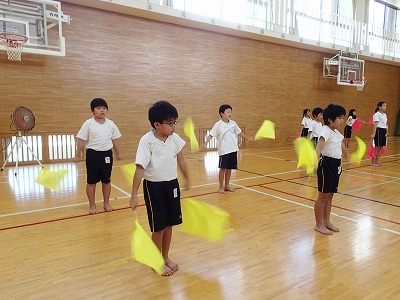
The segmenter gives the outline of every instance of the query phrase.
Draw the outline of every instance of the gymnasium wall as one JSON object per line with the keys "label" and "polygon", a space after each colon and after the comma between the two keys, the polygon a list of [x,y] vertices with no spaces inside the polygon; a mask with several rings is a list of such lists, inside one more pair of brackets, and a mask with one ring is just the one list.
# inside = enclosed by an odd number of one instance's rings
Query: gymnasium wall
{"label": "gymnasium wall", "polygon": [[[233,119],[246,130],[246,134],[253,135],[265,118],[276,123],[276,141],[267,140],[248,144],[247,147],[273,147],[291,143],[300,129],[303,108],[323,107],[332,102],[342,104],[346,109],[357,108],[359,118],[368,121],[372,115],[378,101],[386,101],[389,107],[387,111],[393,132],[399,105],[399,89],[400,67],[366,61],[365,74],[369,84],[359,93],[355,87],[339,86],[334,79],[322,78],[323,58],[332,55],[195,29],[65,3],[62,10],[73,18],[70,25],[64,25],[64,36],[66,40],[67,57],[53,57],[23,53],[21,62],[8,62],[5,52],[0,52],[0,69],[2,75],[0,89],[1,110],[0,115],[0,132],[9,131],[11,111],[19,104],[30,108],[36,116],[36,126],[32,132],[76,133],[84,121],[92,116],[89,104],[94,97],[103,97],[109,104],[108,117],[117,124],[124,136],[120,140],[124,157],[133,157],[140,137],[150,129],[147,114],[150,104],[161,99],[169,101],[177,107],[180,117],[176,131],[183,136],[183,122],[187,116],[191,116],[198,128],[210,128],[219,119],[218,107],[225,102],[233,106]],[[365,138],[371,135],[372,127],[363,126],[359,134]]]}

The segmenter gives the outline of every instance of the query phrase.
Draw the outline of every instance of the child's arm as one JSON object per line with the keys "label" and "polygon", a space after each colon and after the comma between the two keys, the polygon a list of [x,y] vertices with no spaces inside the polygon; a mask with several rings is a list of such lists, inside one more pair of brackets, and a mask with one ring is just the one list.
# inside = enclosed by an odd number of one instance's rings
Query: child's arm
{"label": "child's arm", "polygon": [[307,139],[311,140],[311,135],[312,131],[308,131],[307,138]]}
{"label": "child's arm", "polygon": [[378,121],[376,121],[375,123],[374,121],[373,132],[371,136],[371,137],[373,140],[376,134],[377,127]]}
{"label": "child's arm", "polygon": [[82,152],[85,147],[85,141],[83,140],[78,138],[77,141],[77,148],[75,156],[75,160],[78,161],[82,158]]}
{"label": "child's arm", "polygon": [[131,197],[129,202],[129,206],[133,209],[131,210],[135,210],[138,205],[138,190],[142,180],[144,173],[144,168],[140,165],[136,165],[136,169],[133,180],[132,190]]}
{"label": "child's arm", "polygon": [[341,144],[342,154],[343,157],[348,158],[349,156],[349,152],[346,146],[345,147],[344,139]]}
{"label": "child's arm", "polygon": [[323,136],[320,136],[319,140],[318,138],[318,142],[316,148],[317,159],[319,160],[322,152],[323,147],[324,149],[325,142],[325,138]]}
{"label": "child's arm", "polygon": [[185,159],[184,161],[184,157],[182,153],[183,152],[179,152],[177,156],[177,160],[179,168],[183,174],[185,178],[185,188],[188,189],[190,187],[188,174]]}
{"label": "child's arm", "polygon": [[120,151],[118,139],[112,139],[113,147],[114,153],[115,151],[116,159],[119,160],[121,159],[120,155]]}
{"label": "child's arm", "polygon": [[245,140],[249,142],[253,141],[253,138],[250,138],[247,136],[242,132],[238,135],[240,136],[245,139]]}

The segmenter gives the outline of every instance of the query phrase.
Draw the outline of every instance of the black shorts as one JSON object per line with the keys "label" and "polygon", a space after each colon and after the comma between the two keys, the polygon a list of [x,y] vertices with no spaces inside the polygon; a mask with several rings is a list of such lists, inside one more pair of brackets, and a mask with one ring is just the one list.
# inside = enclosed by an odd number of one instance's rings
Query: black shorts
{"label": "black shorts", "polygon": [[219,165],[218,167],[222,169],[237,169],[237,152],[233,152],[220,156],[219,159]]}
{"label": "black shorts", "polygon": [[169,226],[178,225],[182,223],[182,217],[180,201],[180,190],[178,180],[175,179],[170,181],[156,182],[152,182],[147,180],[143,180],[144,197],[147,210],[149,224],[150,226],[151,232],[157,232],[162,230]]}
{"label": "black shorts", "polygon": [[301,133],[301,137],[307,137],[308,135],[309,128],[306,128],[304,126]]}
{"label": "black shorts", "polygon": [[339,178],[342,171],[341,164],[341,160],[325,156],[322,156],[319,162],[317,171],[318,183],[318,191],[325,193],[337,193],[338,190]]}
{"label": "black shorts", "polygon": [[352,132],[352,126],[346,125],[344,129],[344,138],[351,138]]}
{"label": "black shorts", "polygon": [[318,137],[313,137],[312,140],[311,140],[314,146],[315,148],[318,142]]}
{"label": "black shorts", "polygon": [[113,162],[113,157],[112,150],[104,151],[96,151],[92,149],[87,149],[86,154],[87,181],[88,184],[95,184],[100,181],[103,183],[110,183],[110,180]]}
{"label": "black shorts", "polygon": [[387,129],[385,128],[378,128],[377,127],[376,132],[374,139],[374,142],[375,146],[381,147],[386,146],[386,142],[387,136],[386,138],[387,133]]}

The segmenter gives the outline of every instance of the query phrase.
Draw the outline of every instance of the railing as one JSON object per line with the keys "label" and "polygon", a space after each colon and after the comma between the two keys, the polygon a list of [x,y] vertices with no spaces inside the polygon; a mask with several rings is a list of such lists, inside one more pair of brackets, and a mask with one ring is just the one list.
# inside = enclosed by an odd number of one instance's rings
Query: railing
{"label": "railing", "polygon": [[19,136],[18,133],[0,133],[0,141],[2,150],[1,161],[2,166],[7,159],[7,166],[15,165],[18,160],[18,164],[30,164],[36,161],[35,157],[43,163],[49,163],[71,161],[74,159],[76,151],[76,139],[73,134],[61,133],[37,133],[35,134],[30,132]]}

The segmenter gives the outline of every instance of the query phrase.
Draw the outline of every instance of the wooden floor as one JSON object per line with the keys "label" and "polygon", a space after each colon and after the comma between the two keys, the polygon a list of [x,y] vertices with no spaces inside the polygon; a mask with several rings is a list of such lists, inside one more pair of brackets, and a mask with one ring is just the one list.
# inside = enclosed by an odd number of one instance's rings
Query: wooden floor
{"label": "wooden floor", "polygon": [[[358,167],[345,162],[338,193],[334,197],[332,222],[342,231],[329,237],[315,232],[313,206],[317,195],[316,176],[307,176],[303,170],[298,170],[294,151],[291,147],[267,149],[242,149],[239,155],[239,169],[233,173],[232,183],[237,192],[223,195],[217,193],[217,156],[216,152],[186,154],[191,180],[192,189],[183,191],[183,198],[188,197],[221,207],[229,212],[238,228],[230,232],[219,243],[213,243],[182,233],[175,227],[170,257],[179,264],[180,270],[171,277],[159,277],[149,268],[131,259],[129,240],[134,227],[134,214],[128,206],[130,188],[120,167],[133,161],[127,160],[116,161],[113,173],[112,205],[116,210],[110,213],[103,213],[93,216],[87,215],[88,206],[85,191],[86,179],[84,162],[45,166],[51,170],[68,169],[58,193],[35,183],[35,179],[40,169],[38,165],[19,167],[14,177],[14,167],[7,167],[0,174],[1,205],[0,210],[0,299],[9,299],[400,299],[400,139],[391,139],[381,167],[371,167],[367,159]],[[143,200],[140,196],[141,205],[138,209],[138,218],[144,229],[149,232]],[[96,200],[101,198],[101,191],[98,185]],[[102,209],[102,201],[98,200],[98,208]]]}

